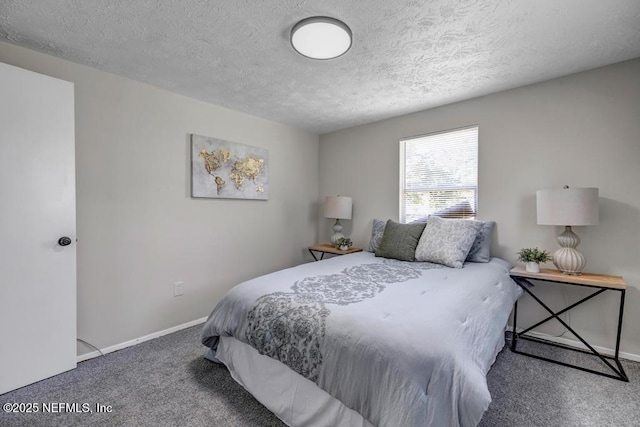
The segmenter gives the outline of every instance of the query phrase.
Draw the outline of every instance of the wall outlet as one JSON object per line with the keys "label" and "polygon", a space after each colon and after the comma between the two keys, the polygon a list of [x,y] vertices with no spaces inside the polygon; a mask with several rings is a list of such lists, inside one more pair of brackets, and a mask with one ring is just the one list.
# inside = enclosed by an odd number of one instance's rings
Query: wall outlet
{"label": "wall outlet", "polygon": [[175,297],[182,296],[184,292],[184,283],[181,281],[177,282],[174,282],[173,287],[173,296]]}

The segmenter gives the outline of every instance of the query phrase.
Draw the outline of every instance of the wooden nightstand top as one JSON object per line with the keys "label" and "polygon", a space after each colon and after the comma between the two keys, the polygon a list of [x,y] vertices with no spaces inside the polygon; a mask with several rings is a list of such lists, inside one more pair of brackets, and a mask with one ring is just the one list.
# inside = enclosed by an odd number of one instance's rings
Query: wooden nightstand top
{"label": "wooden nightstand top", "polygon": [[351,254],[352,253],[360,252],[364,249],[352,247],[345,251],[336,248],[330,244],[321,244],[319,245],[315,245],[308,248],[311,251],[315,251],[334,254],[339,255]]}
{"label": "wooden nightstand top", "polygon": [[624,279],[620,276],[614,276],[601,274],[587,273],[583,273],[579,275],[572,275],[564,274],[554,269],[540,269],[540,273],[527,272],[524,266],[517,266],[510,270],[510,275],[513,276],[555,282],[581,285],[586,286],[593,286],[603,288],[619,289],[623,290],[627,288]]}

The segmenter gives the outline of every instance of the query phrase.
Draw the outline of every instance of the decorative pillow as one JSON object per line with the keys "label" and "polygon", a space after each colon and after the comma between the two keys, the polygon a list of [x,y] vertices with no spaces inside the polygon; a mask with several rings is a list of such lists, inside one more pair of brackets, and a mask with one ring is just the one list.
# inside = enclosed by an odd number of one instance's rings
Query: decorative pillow
{"label": "decorative pillow", "polygon": [[422,223],[426,223],[427,221],[428,216],[423,216],[425,217],[421,217],[415,220],[410,222],[409,224]]}
{"label": "decorative pillow", "polygon": [[463,264],[476,237],[483,224],[479,221],[456,219],[445,219],[435,216],[429,216],[423,233],[416,248],[415,259],[419,261],[433,262],[455,268],[462,268]]}
{"label": "decorative pillow", "polygon": [[371,237],[370,243],[368,251],[375,253],[382,239],[386,225],[386,221],[375,219],[373,221]]}
{"label": "decorative pillow", "polygon": [[426,223],[410,224],[403,224],[397,223],[389,219],[386,224],[382,239],[375,253],[375,256],[396,259],[404,261],[414,261],[416,248],[421,235],[425,227]]}
{"label": "decorative pillow", "polygon": [[456,218],[460,219],[469,218],[475,216],[475,213],[470,204],[469,200],[464,200],[460,202],[432,214],[441,218]]}
{"label": "decorative pillow", "polygon": [[478,233],[465,261],[485,263],[490,261],[490,252],[492,237],[492,232],[496,223],[492,221],[483,222],[482,227]]}
{"label": "decorative pillow", "polygon": [[[429,216],[437,216],[441,218],[451,218],[464,219],[474,217],[475,213],[471,207],[469,201],[465,200],[463,201],[443,209],[434,213]],[[412,223],[423,223],[427,222],[428,216],[423,216],[411,222]]]}

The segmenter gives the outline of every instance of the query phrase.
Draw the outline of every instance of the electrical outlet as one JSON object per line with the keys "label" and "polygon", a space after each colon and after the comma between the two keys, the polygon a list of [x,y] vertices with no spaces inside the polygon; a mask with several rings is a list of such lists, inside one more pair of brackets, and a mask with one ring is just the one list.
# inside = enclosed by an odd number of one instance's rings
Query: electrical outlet
{"label": "electrical outlet", "polygon": [[175,297],[182,296],[184,292],[184,283],[181,281],[177,282],[174,282],[173,287],[173,296]]}

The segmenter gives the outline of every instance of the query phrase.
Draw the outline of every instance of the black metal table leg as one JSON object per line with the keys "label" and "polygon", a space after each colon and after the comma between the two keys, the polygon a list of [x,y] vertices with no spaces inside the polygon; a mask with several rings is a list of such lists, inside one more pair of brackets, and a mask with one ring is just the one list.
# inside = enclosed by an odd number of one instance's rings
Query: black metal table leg
{"label": "black metal table leg", "polygon": [[[625,289],[614,289],[606,287],[600,287],[599,290],[559,311],[555,312],[549,307],[528,288],[534,286],[525,278],[512,276],[512,278],[519,286],[550,314],[547,318],[517,333],[517,300],[514,305],[514,315],[513,334],[511,346],[511,350],[515,353],[573,368],[603,376],[612,378],[627,382],[629,380],[619,360],[619,352],[624,303],[625,293]],[[572,328],[563,320],[559,316],[577,306],[606,291],[607,290],[621,291],[615,352],[614,356],[603,355],[596,350]],[[597,356],[616,375],[601,372],[575,365],[528,353],[516,349],[517,339],[524,339],[569,350]],[[588,348],[590,351],[568,347],[537,338],[525,335],[529,331],[551,320],[555,319],[559,322]],[[607,359],[615,361],[616,366],[612,365]]]}
{"label": "black metal table leg", "polygon": [[512,337],[511,350],[515,352],[516,348],[517,339],[518,335],[517,330],[517,314],[518,302],[516,299],[514,306],[513,327]]}
{"label": "black metal table leg", "polygon": [[325,252],[322,252],[320,251],[321,254],[320,259],[317,258],[314,251],[315,250],[309,249],[309,251],[314,259],[316,261],[323,260],[323,258],[325,254]]}

